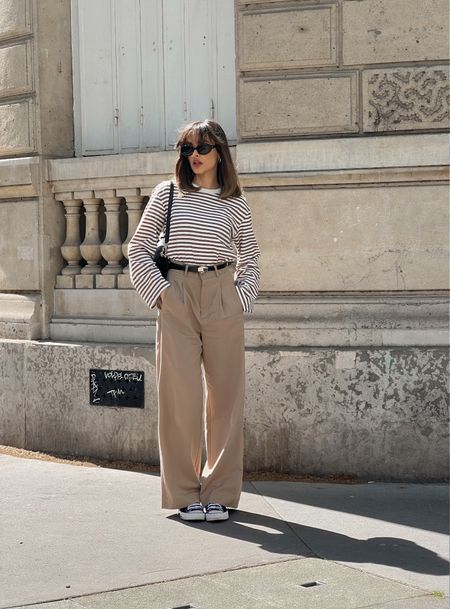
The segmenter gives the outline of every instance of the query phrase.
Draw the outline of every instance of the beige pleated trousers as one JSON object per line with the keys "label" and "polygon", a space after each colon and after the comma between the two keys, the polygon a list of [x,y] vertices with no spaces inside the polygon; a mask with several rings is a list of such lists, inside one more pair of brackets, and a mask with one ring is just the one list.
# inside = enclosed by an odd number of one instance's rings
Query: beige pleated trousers
{"label": "beige pleated trousers", "polygon": [[[167,278],[171,285],[163,293],[157,304],[156,365],[158,400],[158,435],[160,455],[161,489],[161,507],[171,509],[180,508],[196,501],[221,503],[231,508],[238,506],[242,487],[243,463],[243,425],[245,386],[245,355],[243,310],[234,282],[235,265],[200,273],[170,268]],[[207,461],[201,470],[202,433],[204,433]],[[202,373],[205,381],[205,396],[203,392]]]}

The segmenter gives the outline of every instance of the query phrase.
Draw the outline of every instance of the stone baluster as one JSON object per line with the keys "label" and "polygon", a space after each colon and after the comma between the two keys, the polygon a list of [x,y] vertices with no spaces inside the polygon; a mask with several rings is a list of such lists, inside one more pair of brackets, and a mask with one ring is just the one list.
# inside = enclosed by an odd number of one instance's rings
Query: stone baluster
{"label": "stone baluster", "polygon": [[[101,258],[99,231],[99,207],[101,203],[101,199],[93,196],[95,194],[91,191],[76,193],[83,201],[85,209],[86,226],[85,231],[85,238],[80,247],[81,254],[88,264],[80,270],[82,275],[96,275],[100,273],[101,269],[99,262]],[[93,282],[89,287],[94,287]]]}
{"label": "stone baluster", "polygon": [[80,246],[81,242],[80,227],[80,214],[82,202],[81,199],[66,198],[71,193],[63,193],[58,200],[62,201],[65,210],[66,230],[66,237],[61,249],[62,257],[66,260],[67,264],[61,271],[61,275],[67,275],[71,276],[79,274],[81,269],[80,263],[81,257]]}
{"label": "stone baluster", "polygon": [[123,256],[122,251],[122,243],[120,235],[120,231],[119,220],[121,197],[115,196],[115,191],[96,191],[96,195],[102,197],[105,206],[106,224],[106,233],[105,238],[100,247],[101,254],[108,264],[102,270],[102,275],[117,275],[122,273],[122,267],[120,263]]}
{"label": "stone baluster", "polygon": [[[128,219],[128,230],[126,239],[122,245],[122,252],[124,257],[128,260],[128,245],[139,223],[142,213],[143,204],[145,197],[139,194],[139,189],[128,189],[120,191],[121,196],[123,196],[126,202],[126,207]],[[123,270],[123,274],[129,274],[129,265],[127,264]]]}

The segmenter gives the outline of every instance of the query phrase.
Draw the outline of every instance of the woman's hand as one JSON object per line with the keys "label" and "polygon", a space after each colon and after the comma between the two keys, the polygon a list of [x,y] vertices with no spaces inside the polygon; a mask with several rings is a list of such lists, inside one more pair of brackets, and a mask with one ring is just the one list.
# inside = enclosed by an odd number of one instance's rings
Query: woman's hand
{"label": "woman's hand", "polygon": [[167,291],[172,286],[169,286],[163,290],[160,295],[157,301],[157,307],[160,308],[162,307],[165,296],[165,294]]}
{"label": "woman's hand", "polygon": [[167,290],[171,289],[170,288],[170,286],[163,290],[163,291],[160,296],[161,303],[163,303]]}

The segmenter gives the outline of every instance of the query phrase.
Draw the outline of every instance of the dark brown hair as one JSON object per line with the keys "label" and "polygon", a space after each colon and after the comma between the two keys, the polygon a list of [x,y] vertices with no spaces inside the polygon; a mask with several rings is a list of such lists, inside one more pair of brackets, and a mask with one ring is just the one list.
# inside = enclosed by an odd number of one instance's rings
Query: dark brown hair
{"label": "dark brown hair", "polygon": [[[202,143],[210,143],[215,145],[218,154],[221,161],[217,163],[217,179],[221,189],[219,198],[223,199],[233,196],[241,196],[242,193],[237,174],[230,152],[226,135],[222,127],[217,122],[207,119],[202,121],[194,121],[186,125],[180,132],[178,140],[175,147],[179,148],[191,138],[199,145]],[[188,159],[180,155],[176,163],[175,176],[178,188],[182,192],[194,192],[198,190],[192,183],[195,174],[192,170]]]}

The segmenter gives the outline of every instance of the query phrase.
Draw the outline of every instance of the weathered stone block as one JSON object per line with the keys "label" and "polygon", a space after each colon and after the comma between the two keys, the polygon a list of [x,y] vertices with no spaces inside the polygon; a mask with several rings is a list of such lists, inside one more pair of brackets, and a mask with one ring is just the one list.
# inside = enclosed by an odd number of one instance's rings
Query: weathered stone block
{"label": "weathered stone block", "polygon": [[295,472],[306,471],[313,473],[350,472],[365,476],[383,472],[393,478],[416,479],[432,479],[448,475],[448,443],[446,418],[448,409],[444,378],[448,373],[448,354],[445,349],[414,348],[404,348],[355,350],[353,367],[341,367],[339,350],[307,351],[296,349],[285,351],[253,350],[246,353],[248,387],[247,391],[245,437],[246,467],[251,470],[258,469]]}
{"label": "weathered stone block", "polygon": [[40,160],[36,157],[26,157],[20,158],[4,159],[0,164],[0,199],[6,200],[29,199],[38,197],[40,188],[38,183],[39,173],[37,170]]}
{"label": "weathered stone block", "polygon": [[[74,318],[79,316],[86,318],[96,318],[102,320],[116,319],[121,318],[131,320],[153,319],[156,315],[156,309],[150,310],[134,289],[124,290],[112,293],[106,299],[103,290],[91,288],[83,290],[56,290],[54,298],[55,315],[59,318]],[[76,277],[90,277],[85,275]]]}
{"label": "weathered stone block", "polygon": [[76,275],[75,278],[75,287],[78,289],[91,289],[95,287],[95,276],[93,275]]}
{"label": "weathered stone block", "polygon": [[0,337],[4,338],[29,340],[38,339],[41,335],[41,313],[42,303],[40,295],[32,294],[0,294]]}
{"label": "weathered stone block", "polygon": [[333,188],[313,188],[294,190],[263,190],[246,193],[252,209],[255,232],[261,248],[261,291],[420,290],[448,290],[448,185]]}
{"label": "weathered stone block", "polygon": [[260,136],[273,136],[315,133],[350,132],[358,131],[358,112],[357,73],[340,72],[331,74],[317,74],[313,76],[301,76],[277,77],[270,80],[259,78],[241,78],[240,89],[240,137],[245,138],[254,138]]}
{"label": "weathered stone block", "polygon": [[[444,380],[448,372],[448,350],[444,347],[353,348],[352,361],[342,367],[340,351],[332,348],[318,349],[257,349],[245,351],[247,384],[244,429],[246,470],[266,469],[283,472],[321,474],[343,472],[363,477],[411,480],[445,479],[448,474],[447,393]],[[30,450],[158,463],[157,418],[157,399],[154,348],[147,345],[97,345],[10,341],[0,341],[0,443],[23,446]],[[140,370],[145,372],[145,409],[91,406],[89,398],[89,368]]]}
{"label": "weathered stone block", "polygon": [[32,90],[32,78],[33,76],[31,68],[31,47],[29,42],[25,42],[7,47],[0,48],[0,95],[11,95],[29,92]]}
{"label": "weathered stone block", "polygon": [[449,58],[448,21],[449,8],[447,0],[360,0],[356,2],[351,0],[343,0],[343,63],[347,65],[387,62],[418,61],[445,59]]}
{"label": "weathered stone block", "polygon": [[337,65],[336,38],[336,5],[305,6],[299,5],[294,8],[280,8],[276,6],[270,10],[243,12],[240,15],[239,53],[241,70],[250,70],[294,68],[309,66]]}
{"label": "weathered stone block", "polygon": [[[7,374],[13,373],[15,367],[20,374],[20,362],[32,355],[32,374],[27,368],[22,375],[18,374],[7,379],[16,393],[15,400],[4,401],[1,390],[5,384],[4,378],[0,377],[0,419],[9,425],[2,426],[0,444],[6,438],[15,436],[23,427],[24,417],[32,416],[33,422],[29,427],[27,423],[25,441],[28,447],[37,446],[42,439],[41,433],[47,434],[48,446],[59,447],[64,453],[82,450],[89,454],[95,443],[99,443],[94,452],[99,455],[108,450],[104,442],[110,443],[117,425],[135,437],[123,454],[128,454],[128,458],[139,460],[146,452],[146,458],[156,459],[158,448],[156,428],[156,401],[154,363],[154,356],[147,347],[103,348],[98,349],[94,346],[66,345],[60,350],[56,344],[46,343],[47,350],[34,343],[38,352],[29,351],[30,343],[26,345],[26,355],[20,350],[21,344],[17,342],[16,358],[8,349],[5,356],[5,345],[0,339],[0,373],[6,355],[13,360],[6,365]],[[145,374],[145,408],[103,408],[89,404],[89,368],[99,368],[127,370],[142,370]],[[5,394],[8,398],[12,393],[11,389]],[[121,431],[119,443],[124,443]],[[72,442],[68,436],[75,432]],[[59,427],[69,424],[64,431]],[[40,363],[36,366],[36,355]],[[115,447],[109,454],[115,454]]]}
{"label": "weathered stone block", "polygon": [[112,289],[116,288],[116,276],[114,275],[97,275],[96,278],[95,285],[96,283],[96,288],[105,289]]}
{"label": "weathered stone block", "polygon": [[134,288],[131,283],[130,276],[129,274],[122,274],[117,276],[118,283],[117,287],[120,289],[134,289]]}
{"label": "weathered stone block", "polygon": [[63,275],[58,275],[56,278],[56,286],[55,284],[56,289],[70,289],[75,288],[75,276]]}
{"label": "weathered stone block", "polygon": [[31,21],[30,14],[30,4],[29,0],[2,0],[0,7],[0,36],[12,36],[27,33],[31,30],[30,25]]}
{"label": "weathered stone block", "polygon": [[417,67],[367,70],[363,72],[363,123],[365,131],[385,131],[415,129],[448,128],[450,115],[449,102],[449,66],[434,66],[432,67]]}
{"label": "weathered stone block", "polygon": [[[1,421],[0,434],[0,444],[19,447],[25,446],[26,432],[26,407],[22,398],[24,373],[26,367],[25,362],[25,353],[26,343],[18,340],[0,340],[0,415]],[[1,333],[2,337],[8,335]]]}
{"label": "weathered stone block", "polygon": [[4,202],[0,205],[0,225],[1,229],[0,246],[0,290],[39,290],[39,271],[38,238],[36,227],[38,223],[38,205],[36,201]]}
{"label": "weathered stone block", "polygon": [[35,145],[35,130],[34,105],[32,99],[29,100],[0,104],[0,124],[2,128],[0,131],[0,154],[16,154],[34,151]]}

